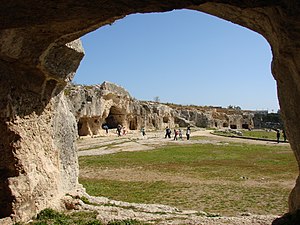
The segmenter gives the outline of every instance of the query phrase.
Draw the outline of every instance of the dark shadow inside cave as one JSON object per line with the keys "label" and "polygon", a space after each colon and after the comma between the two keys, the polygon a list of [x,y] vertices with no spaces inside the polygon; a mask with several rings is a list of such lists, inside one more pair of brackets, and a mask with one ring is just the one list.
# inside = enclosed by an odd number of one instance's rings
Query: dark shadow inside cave
{"label": "dark shadow inside cave", "polygon": [[[6,129],[5,130],[6,126],[5,122],[2,122],[2,126],[0,126],[1,130],[0,130],[2,135],[0,137],[1,141],[0,152],[1,152],[0,157],[0,218],[2,218],[10,216],[12,212],[12,205],[15,199],[12,195],[10,188],[8,186],[8,178],[18,176],[19,174],[17,168],[18,163],[15,158],[13,153],[16,151],[15,149],[20,138],[20,136]],[[19,170],[23,168],[18,168]]]}
{"label": "dark shadow inside cave", "polygon": [[112,129],[117,128],[118,125],[120,125],[124,126],[126,124],[124,124],[126,120],[126,115],[123,111],[123,110],[114,106],[113,105],[110,109],[110,110],[109,114],[105,120],[105,121],[103,125],[107,125],[109,129]]}
{"label": "dark shadow inside cave", "polygon": [[91,117],[84,117],[80,118],[77,124],[78,131],[78,135],[80,136],[97,135],[100,129],[102,129],[100,121],[100,116],[95,116]]}

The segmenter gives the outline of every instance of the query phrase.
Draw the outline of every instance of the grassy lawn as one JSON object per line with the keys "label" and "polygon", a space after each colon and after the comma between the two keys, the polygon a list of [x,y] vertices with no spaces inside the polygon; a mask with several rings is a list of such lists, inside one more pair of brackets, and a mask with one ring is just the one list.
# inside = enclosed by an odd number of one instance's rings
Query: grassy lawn
{"label": "grassy lawn", "polygon": [[[277,140],[276,136],[276,132],[274,131],[266,132],[268,131],[260,130],[255,130],[251,131],[243,131],[243,136],[250,137],[260,138],[264,138],[273,140]],[[280,140],[284,141],[283,140],[282,134],[281,132],[281,136]]]}
{"label": "grassy lawn", "polygon": [[[273,140],[277,140],[276,133],[275,131],[256,130],[252,130],[250,131],[246,130],[242,130],[243,137],[248,137],[257,138]],[[236,134],[229,132],[218,131],[213,132],[216,134],[219,134],[225,136],[231,136]],[[281,131],[280,136],[280,140],[283,141],[284,141],[284,139]]]}
{"label": "grassy lawn", "polygon": [[[184,146],[166,146],[152,151],[126,152],[109,155],[79,157],[80,170],[85,176],[80,177],[80,181],[91,195],[111,197],[111,199],[141,203],[157,203],[166,204],[183,209],[203,210],[212,213],[216,212],[225,215],[237,215],[242,212],[248,212],[258,214],[284,214],[287,210],[287,199],[297,175],[297,165],[292,152],[288,146],[236,144],[215,145],[211,144],[196,144]],[[85,171],[94,171],[89,176]],[[104,175],[108,169],[109,173]]]}

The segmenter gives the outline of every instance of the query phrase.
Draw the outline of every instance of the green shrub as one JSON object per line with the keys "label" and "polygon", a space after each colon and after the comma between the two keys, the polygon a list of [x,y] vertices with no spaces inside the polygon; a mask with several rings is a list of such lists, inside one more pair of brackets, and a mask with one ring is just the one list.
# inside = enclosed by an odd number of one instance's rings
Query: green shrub
{"label": "green shrub", "polygon": [[65,215],[58,212],[52,209],[48,208],[47,208],[43,210],[37,215],[37,219],[40,220],[49,219],[53,219],[64,218],[65,216]]}
{"label": "green shrub", "polygon": [[91,204],[88,199],[87,197],[83,196],[79,198],[81,199],[80,200],[86,204]]}
{"label": "green shrub", "polygon": [[100,221],[96,219],[97,214],[96,212],[86,211],[80,211],[69,214],[60,213],[52,209],[47,208],[40,212],[37,216],[37,220],[29,224],[36,225],[87,225],[103,225]]}

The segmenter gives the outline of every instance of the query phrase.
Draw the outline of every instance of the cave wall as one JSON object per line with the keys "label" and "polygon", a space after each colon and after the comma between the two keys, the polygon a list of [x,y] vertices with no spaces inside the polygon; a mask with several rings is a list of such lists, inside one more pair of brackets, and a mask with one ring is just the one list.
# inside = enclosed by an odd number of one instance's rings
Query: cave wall
{"label": "cave wall", "polygon": [[[39,1],[31,0],[27,1],[15,0],[6,2],[0,7],[0,130],[4,132],[0,138],[0,183],[0,188],[8,195],[0,194],[0,207],[10,207],[0,216],[5,218],[9,213],[14,220],[27,220],[42,208],[52,206],[58,206],[58,200],[62,193],[67,192],[62,190],[65,180],[69,190],[76,187],[76,168],[73,175],[69,171],[76,167],[77,161],[75,156],[74,135],[67,135],[65,131],[74,132],[75,125],[73,118],[67,123],[61,123],[62,118],[70,118],[63,98],[60,93],[66,84],[72,77],[83,55],[78,41],[72,42],[83,35],[102,26],[132,13],[161,12],[184,8],[193,9],[209,13],[241,25],[262,34],[271,45],[273,54],[272,71],[277,83],[279,102],[288,137],[298,163],[300,163],[300,115],[299,111],[300,99],[300,55],[299,51],[300,33],[299,29],[300,3],[296,0],[263,0],[259,1],[235,0],[202,0],[184,1],[180,0],[164,1],[153,0],[147,1],[128,1],[120,0],[104,1],[100,0],[82,1],[67,0],[63,1]],[[289,205],[289,211],[293,213],[300,208],[300,182],[297,182],[290,196]],[[64,110],[60,111],[56,108],[62,106]]]}
{"label": "cave wall", "polygon": [[[60,199],[68,192],[77,188],[78,184],[78,167],[75,140],[77,136],[76,131],[76,122],[67,105],[64,96],[61,92],[64,86],[74,75],[74,70],[84,55],[79,41],[57,47],[50,51],[48,56],[40,59],[31,59],[29,54],[26,59],[26,63],[16,57],[28,46],[17,45],[16,40],[11,40],[11,44],[7,46],[1,45],[1,49],[19,47],[18,52],[13,52],[15,59],[7,57],[0,60],[0,79],[1,83],[0,94],[0,130],[2,131],[0,139],[0,174],[1,183],[0,200],[0,219],[9,216],[15,221],[27,221],[37,212],[47,207],[60,208]],[[2,37],[2,43],[11,38],[9,35],[6,39]],[[1,34],[8,32],[3,30]]]}

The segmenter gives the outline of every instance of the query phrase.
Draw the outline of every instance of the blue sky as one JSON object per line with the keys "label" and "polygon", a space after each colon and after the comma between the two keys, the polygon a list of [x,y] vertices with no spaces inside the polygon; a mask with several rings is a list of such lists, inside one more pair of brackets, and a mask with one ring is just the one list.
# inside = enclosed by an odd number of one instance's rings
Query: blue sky
{"label": "blue sky", "polygon": [[279,107],[276,92],[276,83],[271,73],[271,63],[272,55],[270,47],[266,40],[259,34],[235,24],[200,12],[188,10],[179,10],[165,13],[138,14],[130,15],[112,24],[103,27],[82,37],[83,46],[85,50],[85,56],[74,78],[74,82],[80,84],[99,84],[106,80],[117,84],[127,89],[134,98],[141,100],[153,100],[155,96],[159,96],[161,102],[169,102],[181,104],[208,105],[226,107],[230,105],[240,106],[244,109],[265,109],[277,111]]}

